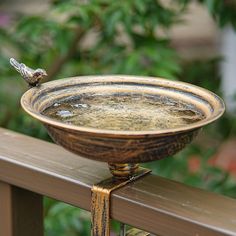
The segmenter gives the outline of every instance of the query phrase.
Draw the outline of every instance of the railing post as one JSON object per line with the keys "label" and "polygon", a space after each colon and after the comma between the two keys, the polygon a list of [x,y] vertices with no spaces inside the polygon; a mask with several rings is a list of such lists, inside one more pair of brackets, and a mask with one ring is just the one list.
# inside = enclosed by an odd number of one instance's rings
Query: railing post
{"label": "railing post", "polygon": [[0,182],[0,236],[43,236],[43,207],[42,196],[27,190],[13,186],[4,182]]}

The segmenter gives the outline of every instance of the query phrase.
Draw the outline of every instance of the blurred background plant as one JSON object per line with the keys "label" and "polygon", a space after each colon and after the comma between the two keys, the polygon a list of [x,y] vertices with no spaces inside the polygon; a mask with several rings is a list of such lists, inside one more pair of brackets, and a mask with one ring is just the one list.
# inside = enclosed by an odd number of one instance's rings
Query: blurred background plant
{"label": "blurred background plant", "polygon": [[[56,0],[47,2],[47,7],[38,14],[36,8],[27,13],[11,13],[2,11],[0,7],[0,126],[43,139],[50,140],[43,126],[23,112],[19,105],[20,97],[27,87],[20,77],[9,65],[9,57],[14,57],[28,65],[34,68],[38,67],[45,68],[49,75],[46,81],[77,75],[100,74],[131,74],[164,77],[170,79],[177,79],[202,86],[222,96],[221,84],[222,80],[219,67],[223,57],[219,54],[214,54],[207,58],[191,59],[186,60],[180,56],[171,38],[171,30],[177,25],[185,24],[184,16],[189,10],[190,0],[167,1],[161,0],[127,0],[123,1],[101,0],[67,0],[69,1]],[[235,117],[227,112],[221,120],[203,130],[199,138],[174,158],[169,158],[153,163],[151,167],[155,173],[194,186],[203,188],[236,198],[236,186],[235,179],[232,175],[233,168],[217,166],[219,151],[219,146],[227,140],[232,139],[236,133],[236,126]],[[89,214],[83,210],[45,198],[45,235],[49,236],[60,235],[90,235]],[[220,28],[229,25],[236,29],[236,6],[235,1],[229,1],[199,0],[198,2],[206,7]],[[10,0],[13,5],[17,1]],[[115,222],[113,229],[117,229]]]}

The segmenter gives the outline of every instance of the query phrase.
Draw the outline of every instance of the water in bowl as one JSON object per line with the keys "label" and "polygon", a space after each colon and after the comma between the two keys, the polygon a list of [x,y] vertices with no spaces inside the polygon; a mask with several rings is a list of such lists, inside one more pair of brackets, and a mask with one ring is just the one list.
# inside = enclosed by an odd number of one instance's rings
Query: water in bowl
{"label": "water in bowl", "polygon": [[132,94],[132,96],[128,94],[96,95],[91,95],[93,94],[57,102],[42,112],[45,116],[70,124],[87,127],[110,130],[137,131],[146,131],[168,129],[172,128],[183,127],[189,124],[200,121],[204,118],[204,114],[197,109],[192,105],[187,104],[181,101],[177,101],[170,98],[148,95]]}

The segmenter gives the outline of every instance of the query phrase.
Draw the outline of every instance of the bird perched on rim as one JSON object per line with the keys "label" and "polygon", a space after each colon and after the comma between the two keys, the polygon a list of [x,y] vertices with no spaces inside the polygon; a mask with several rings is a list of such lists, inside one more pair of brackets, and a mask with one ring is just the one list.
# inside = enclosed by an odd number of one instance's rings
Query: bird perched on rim
{"label": "bird perched on rim", "polygon": [[33,87],[38,86],[42,78],[43,79],[47,75],[46,71],[43,69],[39,69],[41,68],[35,69],[35,70],[28,67],[25,64],[17,62],[14,58],[10,58],[10,64],[20,73],[24,80],[28,83],[29,87]]}

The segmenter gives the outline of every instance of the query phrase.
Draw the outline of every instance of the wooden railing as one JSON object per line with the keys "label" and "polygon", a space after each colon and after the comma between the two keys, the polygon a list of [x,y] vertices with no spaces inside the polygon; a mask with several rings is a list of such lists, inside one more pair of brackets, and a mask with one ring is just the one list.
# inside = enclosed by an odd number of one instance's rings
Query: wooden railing
{"label": "wooden railing", "polygon": [[[92,185],[110,176],[106,164],[96,162],[85,159],[70,153],[56,145],[26,136],[4,129],[0,129],[0,236],[43,236],[43,213],[42,196],[48,196],[90,211],[91,191]],[[236,235],[236,200],[185,185],[150,174],[112,193],[111,205],[111,217],[117,220],[158,235],[165,236],[183,236]]]}

